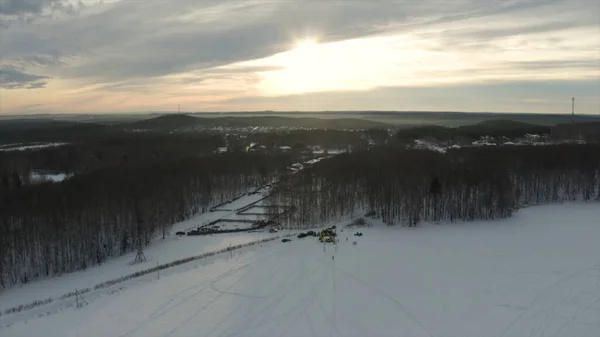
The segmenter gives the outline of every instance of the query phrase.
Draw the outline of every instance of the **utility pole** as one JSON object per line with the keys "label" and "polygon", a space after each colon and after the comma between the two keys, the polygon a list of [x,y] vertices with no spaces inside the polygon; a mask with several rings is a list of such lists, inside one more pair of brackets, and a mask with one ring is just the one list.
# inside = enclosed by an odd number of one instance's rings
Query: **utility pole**
{"label": "utility pole", "polygon": [[76,307],[79,308],[83,306],[83,304],[88,304],[88,303],[82,295],[78,290],[77,288],[75,291],[76,303]]}
{"label": "utility pole", "polygon": [[180,104],[178,104],[178,114],[180,114]]}

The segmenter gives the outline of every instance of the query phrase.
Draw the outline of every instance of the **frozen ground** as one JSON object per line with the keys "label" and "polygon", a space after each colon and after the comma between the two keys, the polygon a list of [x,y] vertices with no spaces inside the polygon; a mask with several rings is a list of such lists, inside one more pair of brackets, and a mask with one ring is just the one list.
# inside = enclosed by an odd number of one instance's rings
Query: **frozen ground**
{"label": "frozen ground", "polygon": [[[114,293],[89,299],[89,304],[80,309],[67,308],[55,314],[21,320],[8,327],[0,325],[0,336],[91,336],[257,336],[315,336],[508,337],[537,336],[590,337],[600,335],[600,206],[591,203],[540,206],[523,209],[511,219],[499,221],[427,225],[417,228],[384,228],[380,226],[362,229],[364,236],[357,238],[351,235],[355,230],[345,230],[336,251],[332,245],[323,246],[313,238],[295,239],[290,243],[275,242],[243,251],[232,256],[217,257],[212,263],[199,262],[172,270],[161,277],[141,280]],[[10,320],[9,316],[0,318],[0,323]]]}

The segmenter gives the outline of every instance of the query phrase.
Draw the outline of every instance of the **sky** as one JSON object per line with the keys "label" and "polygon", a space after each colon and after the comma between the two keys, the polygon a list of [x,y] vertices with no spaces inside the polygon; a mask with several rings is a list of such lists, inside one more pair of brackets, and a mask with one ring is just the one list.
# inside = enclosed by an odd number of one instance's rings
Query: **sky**
{"label": "sky", "polygon": [[561,113],[571,113],[571,97],[576,97],[576,114],[600,114],[600,1],[596,0],[397,0],[81,0],[0,0],[0,114],[141,112],[182,110],[192,112],[256,111],[391,110]]}

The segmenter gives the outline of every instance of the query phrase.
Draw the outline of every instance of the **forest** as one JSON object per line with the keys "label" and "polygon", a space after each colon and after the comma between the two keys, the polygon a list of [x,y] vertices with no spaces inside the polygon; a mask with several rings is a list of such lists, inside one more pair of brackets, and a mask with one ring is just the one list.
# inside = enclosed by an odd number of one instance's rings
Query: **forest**
{"label": "forest", "polygon": [[[96,170],[114,167],[128,167],[158,163],[186,158],[212,155],[217,148],[226,146],[229,152],[245,152],[246,147],[252,143],[264,144],[267,153],[279,153],[279,146],[290,146],[296,155],[309,146],[320,146],[331,149],[344,148],[351,146],[355,149],[366,149],[368,139],[372,139],[376,144],[383,144],[388,138],[388,131],[381,129],[370,129],[362,131],[323,130],[303,130],[277,131],[247,134],[223,134],[202,132],[170,133],[133,133],[109,136],[96,139],[79,139],[61,146],[44,148],[34,151],[0,151],[0,190],[13,188],[29,184],[29,176],[32,171],[58,172],[80,174],[89,173]],[[59,139],[64,142],[69,139]]]}
{"label": "forest", "polygon": [[48,183],[4,190],[0,190],[0,286],[5,287],[45,277],[83,269],[100,264],[108,259],[147,245],[153,237],[166,235],[171,225],[198,213],[207,211],[209,207],[269,182],[282,173],[293,160],[289,155],[265,155],[238,153],[181,159],[145,165],[105,168],[87,174],[77,175],[58,184]]}
{"label": "forest", "polygon": [[379,218],[388,225],[416,226],[423,221],[455,221],[503,218],[508,217],[521,206],[579,200],[583,201],[600,200],[600,144],[582,145],[516,146],[457,149],[441,154],[433,151],[411,150],[395,147],[382,147],[367,151],[345,154],[323,161],[295,175],[288,177],[279,184],[269,199],[272,206],[291,204],[297,206],[298,211],[287,216],[283,221],[286,227],[303,228],[349,216],[368,214]]}
{"label": "forest", "polygon": [[[267,201],[272,206],[293,205],[297,211],[279,219],[282,225],[295,228],[309,227],[347,216],[368,214],[379,218],[388,225],[416,226],[422,222],[432,222],[505,218],[524,205],[577,200],[600,200],[600,143],[529,146],[465,147],[441,153],[406,148],[406,144],[424,136],[442,140],[465,137],[471,140],[487,134],[521,136],[529,132],[549,133],[550,127],[503,121],[491,121],[458,128],[426,127],[393,130],[368,124],[356,130],[326,129],[215,132],[211,131],[176,132],[169,128],[160,132],[125,131],[122,124],[100,125],[47,121],[0,124],[4,139],[21,142],[25,136],[66,144],[32,151],[0,151],[0,288],[87,268],[148,245],[152,239],[167,236],[172,224],[206,211],[212,206],[280,178]],[[314,158],[312,146],[328,149],[349,148],[351,152],[323,160],[291,176],[286,169],[292,163],[307,161]],[[58,183],[30,184],[30,174],[36,170],[71,174],[70,178]],[[258,142],[263,150],[254,153],[246,152],[247,145]],[[191,118],[168,118],[177,127]],[[126,124],[138,127],[144,124],[155,125],[157,118],[147,122]],[[245,126],[254,123],[253,117],[236,122]],[[578,126],[566,135],[579,134],[582,129]],[[223,146],[228,152],[215,155]],[[289,147],[288,152],[280,150],[283,145]],[[307,119],[304,123],[317,123]],[[283,123],[279,118],[272,122]]]}
{"label": "forest", "polygon": [[[12,187],[15,172],[25,184],[29,172],[33,170],[56,171],[71,173],[86,173],[105,168],[145,165],[167,161],[212,154],[215,148],[224,145],[225,141],[222,136],[201,133],[187,134],[146,134],[142,133],[114,136],[91,140],[78,140],[61,146],[44,148],[36,151],[16,151],[0,152],[0,178],[7,177]],[[5,184],[0,184],[0,189],[9,188]]]}

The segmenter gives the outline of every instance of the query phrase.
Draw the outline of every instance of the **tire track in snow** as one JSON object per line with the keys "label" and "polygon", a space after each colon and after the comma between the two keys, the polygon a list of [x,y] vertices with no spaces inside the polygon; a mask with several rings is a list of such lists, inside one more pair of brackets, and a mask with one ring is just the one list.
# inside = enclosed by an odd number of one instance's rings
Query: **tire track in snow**
{"label": "tire track in snow", "polygon": [[[302,311],[306,314],[306,304],[309,300],[313,298],[315,291],[316,293],[316,288],[310,281],[310,277],[315,274],[318,270],[318,268],[315,268],[312,273],[308,274],[306,271],[306,261],[302,259],[302,272],[299,273],[297,277],[299,279],[303,279],[302,275],[308,275],[304,277],[309,280],[309,290],[307,295],[303,297],[302,303],[300,306],[296,306],[295,309],[290,310],[288,317],[290,318],[294,318],[294,316],[290,315],[293,312],[300,309],[302,306]],[[298,320],[290,321],[290,322],[283,327],[284,332],[281,336],[285,336],[289,331],[288,329],[291,324],[296,322]]]}
{"label": "tire track in snow", "polygon": [[313,326],[312,321],[309,315],[306,310],[305,308],[304,311],[304,315],[307,321],[307,324],[310,330],[313,337],[316,337],[316,334]]}
{"label": "tire track in snow", "polygon": [[[288,296],[290,292],[289,291],[291,287],[294,283],[299,282],[299,278],[295,278],[296,280],[288,283],[290,284],[285,291],[278,291],[279,295],[264,309],[260,312],[261,316],[265,317],[266,311],[268,311],[269,319],[264,319],[253,325],[244,327],[243,329],[235,329],[241,331],[249,329],[254,329],[265,325],[278,320],[287,316],[296,310],[301,306],[302,302],[300,302],[284,312],[274,316],[270,315],[277,306],[282,302],[284,298]],[[222,334],[221,336],[237,336],[242,332],[234,332],[236,333],[224,335],[226,334]],[[309,278],[311,276],[318,271],[314,271],[314,272],[308,275]]]}
{"label": "tire track in snow", "polygon": [[[171,311],[195,298],[199,295],[210,289],[219,292],[215,287],[214,284],[234,274],[255,264],[257,261],[251,257],[244,256],[226,271],[218,275],[214,278],[210,279],[205,282],[188,287],[179,292],[173,297],[154,311],[149,318],[135,328],[120,336],[121,337],[128,337],[156,319],[161,317]],[[173,302],[181,295],[191,290],[201,288],[203,288],[186,297],[179,302],[172,306],[168,305]],[[272,252],[268,252],[266,257],[267,259],[272,258],[275,254]],[[250,260],[250,263],[243,264],[243,263]]]}
{"label": "tire track in snow", "polygon": [[[232,326],[228,329],[222,332],[219,336],[236,336],[250,329],[255,329],[288,317],[295,312],[306,307],[306,302],[310,300],[317,291],[316,284],[311,283],[310,277],[319,272],[326,264],[320,264],[313,268],[311,272],[307,272],[305,267],[301,273],[297,267],[295,273],[289,275],[295,275],[292,277],[287,277],[293,280],[279,283],[276,290],[272,293],[277,295],[262,308],[254,320],[258,320],[257,324]],[[299,288],[294,286],[306,279],[309,279],[310,286],[307,297],[306,295],[302,301],[296,301],[296,304],[287,310],[276,315],[272,315],[273,312],[290,293]],[[281,265],[277,265],[278,269],[281,269]],[[266,319],[263,317],[269,317]],[[281,326],[279,324],[275,326]],[[245,320],[249,321],[250,319]]]}
{"label": "tire track in snow", "polygon": [[[168,302],[156,309],[150,317],[149,320],[153,320],[162,316],[168,312],[176,308],[192,299],[209,288],[206,284],[200,283],[187,288],[178,293],[168,301]],[[253,264],[254,263],[249,263],[240,267],[236,267],[242,263],[240,262],[230,269],[217,276],[216,279],[217,281],[230,275]],[[181,295],[191,290],[197,289],[204,286],[205,287],[189,296],[186,297],[175,305],[169,307],[168,305]],[[214,282],[214,278],[212,282],[210,283]]]}
{"label": "tire track in snow", "polygon": [[[187,288],[177,294],[163,305],[158,308],[143,322],[134,328],[124,334],[120,335],[120,337],[126,337],[131,336],[142,328],[156,319],[163,316],[172,310],[182,305],[195,298],[199,295],[210,289],[210,285],[202,283]],[[237,267],[244,261],[240,261],[228,270],[218,275],[216,279],[217,281],[241,270],[253,264],[253,262],[247,264],[240,267]],[[196,289],[202,287],[203,288],[193,293],[193,295],[187,297],[173,306],[168,307],[168,304],[172,303],[175,298],[184,293],[192,289]],[[211,283],[216,281],[214,279]]]}
{"label": "tire track in snow", "polygon": [[540,307],[540,302],[549,296],[553,294],[552,290],[556,289],[559,291],[563,291],[568,288],[568,284],[578,277],[589,271],[597,271],[595,267],[581,269],[562,277],[543,289],[540,293],[536,294],[525,310],[518,315],[515,319],[508,324],[499,337],[505,337],[509,331],[519,323],[522,322],[526,315],[532,315],[534,318],[545,313],[545,321],[543,325],[539,322],[534,322],[534,328],[529,334],[529,336],[534,336],[539,331],[544,332],[550,324],[554,323],[556,319],[565,319],[566,321],[565,325],[557,329],[558,330],[553,336],[557,336],[568,327],[581,311],[579,307],[573,318],[569,319],[561,316],[557,317],[553,314],[552,309],[544,309],[544,307]]}
{"label": "tire track in snow", "polygon": [[[229,314],[223,317],[219,321],[219,323],[214,326],[210,331],[205,334],[207,337],[212,335],[219,327],[223,325],[223,323],[229,320],[231,315],[232,316],[238,311],[242,309],[242,306],[236,306]],[[233,292],[226,292],[219,290],[215,288],[215,290],[224,294],[230,295],[234,295],[239,296],[245,298],[251,298],[244,294]],[[268,279],[273,279],[275,275],[276,275],[280,272],[281,268],[270,268],[275,270],[269,275]],[[281,254],[275,254],[271,252],[268,258],[276,257],[281,258]],[[258,299],[267,298],[272,294],[267,294],[267,295],[256,297]],[[268,284],[267,282],[261,282],[260,284],[264,286]],[[260,268],[258,271],[254,269],[254,272],[261,272]],[[265,260],[262,260],[263,264],[260,266],[264,266]],[[223,336],[222,332],[219,336]],[[262,275],[264,276],[264,272]]]}
{"label": "tire track in snow", "polygon": [[434,337],[415,316],[398,300],[389,295],[377,288],[362,280],[351,273],[338,268],[335,268],[341,272],[375,292],[386,298],[392,302],[403,311],[404,311],[406,315],[418,325],[429,337]]}
{"label": "tire track in snow", "polygon": [[[206,304],[187,318],[184,321],[164,335],[164,337],[172,336],[180,327],[188,323],[194,318],[207,309],[215,302],[219,300],[225,294],[218,294],[216,297],[211,300]],[[242,279],[243,278],[239,278],[227,288],[227,290],[232,288],[239,283]]]}
{"label": "tire track in snow", "polygon": [[[267,306],[262,308],[260,311],[250,310],[251,313],[256,313],[259,317],[263,317],[266,311],[270,313],[278,306],[285,297],[292,285],[293,285],[299,280],[295,276],[291,281],[279,282],[276,288],[265,295],[259,297],[255,300],[266,299],[277,294],[278,296],[268,302]],[[280,266],[286,266],[281,261],[284,255],[278,253],[280,249],[272,253],[272,256],[278,257],[278,259],[270,263],[264,263],[266,260],[261,260],[259,267],[272,266],[266,270],[271,271],[268,275],[259,268],[252,271],[258,273],[264,277],[260,283],[263,286],[267,286],[270,280],[273,280],[277,274],[281,273],[284,268]],[[223,317],[215,327],[204,336],[210,336],[214,332],[226,321],[230,320],[230,318],[235,312],[245,309],[241,306],[237,306],[227,316]],[[219,336],[224,336],[228,332],[235,330],[243,330],[240,328],[235,329],[235,326],[231,326],[219,334]],[[239,293],[230,292],[226,292],[227,295],[239,295]],[[246,322],[251,319],[246,316]],[[240,297],[247,298],[245,295]],[[287,250],[287,248],[283,248],[282,250]]]}

